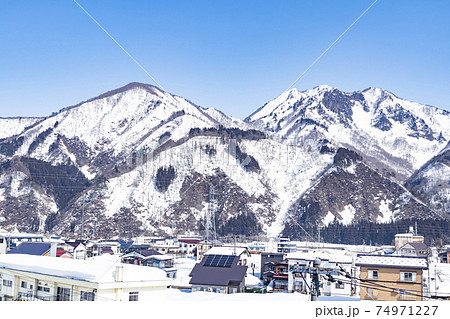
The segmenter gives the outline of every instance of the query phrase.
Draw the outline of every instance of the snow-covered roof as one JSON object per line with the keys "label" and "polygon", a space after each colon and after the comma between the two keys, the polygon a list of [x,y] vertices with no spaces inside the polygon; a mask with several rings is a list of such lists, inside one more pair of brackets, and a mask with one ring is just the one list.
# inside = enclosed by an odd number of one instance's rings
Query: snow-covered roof
{"label": "snow-covered roof", "polygon": [[325,261],[341,263],[352,263],[353,260],[351,256],[345,255],[345,252],[338,253],[334,253],[322,251],[310,251],[308,252],[300,252],[288,253],[285,257],[289,260],[296,260],[296,259],[313,261],[318,258]]}
{"label": "snow-covered roof", "polygon": [[142,258],[145,260],[151,259],[162,260],[171,260],[175,259],[171,256],[167,255],[163,255],[159,254],[161,255],[152,255]]}
{"label": "snow-covered roof", "polygon": [[129,282],[156,281],[167,280],[166,273],[160,269],[120,263],[120,258],[116,256],[111,256],[111,258],[100,258],[84,260],[74,260],[72,259],[15,254],[13,255],[0,255],[0,268],[4,268],[41,274],[45,275],[98,283],[111,283],[115,281],[115,274],[116,266],[124,266],[123,277],[123,282]]}
{"label": "snow-covered roof", "polygon": [[225,246],[216,246],[209,249],[206,253],[205,251],[204,255],[233,255],[240,256],[244,253],[248,252],[247,248],[243,247]]}
{"label": "snow-covered roof", "polygon": [[423,269],[427,269],[428,267],[427,259],[422,257],[397,256],[387,255],[361,255],[363,254],[357,256],[356,262],[356,266],[363,266],[389,268],[400,268]]}

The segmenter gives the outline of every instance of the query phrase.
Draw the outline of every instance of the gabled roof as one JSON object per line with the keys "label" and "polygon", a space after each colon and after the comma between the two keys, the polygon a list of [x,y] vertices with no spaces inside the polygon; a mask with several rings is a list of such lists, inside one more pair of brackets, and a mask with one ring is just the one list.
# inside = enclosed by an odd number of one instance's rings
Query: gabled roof
{"label": "gabled roof", "polygon": [[23,254],[30,255],[41,256],[48,252],[50,249],[51,245],[50,243],[28,242],[22,242],[22,243],[8,252],[7,254]]}
{"label": "gabled roof", "polygon": [[56,253],[56,257],[60,257],[65,254],[67,253],[68,254],[72,256],[72,254],[66,250],[62,249],[60,249],[58,248]]}
{"label": "gabled roof", "polygon": [[73,247],[73,248],[77,248],[80,245],[82,245],[82,247],[85,247],[83,243],[77,240],[78,241],[72,242],[66,242],[66,244]]}
{"label": "gabled roof", "polygon": [[420,251],[418,250],[422,251],[426,251],[428,248],[428,246],[426,244],[422,243],[408,243],[399,248],[401,249],[408,245],[414,248],[415,250]]}
{"label": "gabled roof", "polygon": [[232,261],[231,267],[220,267],[204,266],[207,257],[204,257],[200,263],[196,264],[189,275],[191,278],[189,284],[194,285],[222,286],[228,286],[232,282],[242,282],[244,278],[247,271],[247,266],[241,266],[237,264],[239,260],[239,256],[234,256],[233,263]]}
{"label": "gabled roof", "polygon": [[409,269],[427,269],[428,267],[427,259],[423,257],[398,256],[386,255],[370,255],[358,254],[356,259],[355,266],[375,267],[386,268]]}

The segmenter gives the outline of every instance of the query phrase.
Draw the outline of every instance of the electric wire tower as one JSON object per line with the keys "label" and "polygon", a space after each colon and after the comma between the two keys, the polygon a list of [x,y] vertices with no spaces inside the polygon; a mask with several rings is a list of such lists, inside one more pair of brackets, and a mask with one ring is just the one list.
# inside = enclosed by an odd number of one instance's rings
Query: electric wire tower
{"label": "electric wire tower", "polygon": [[209,188],[208,199],[208,209],[206,219],[206,230],[205,228],[206,236],[206,240],[211,242],[215,241],[216,237],[215,217],[216,195],[214,190],[214,186],[211,184]]}

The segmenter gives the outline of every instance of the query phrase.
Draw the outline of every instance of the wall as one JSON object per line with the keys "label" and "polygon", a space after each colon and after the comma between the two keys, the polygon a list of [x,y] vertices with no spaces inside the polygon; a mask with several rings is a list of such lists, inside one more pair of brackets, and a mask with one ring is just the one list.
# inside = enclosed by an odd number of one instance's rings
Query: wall
{"label": "wall", "polygon": [[[360,279],[368,279],[368,270],[370,269],[379,270],[378,281],[390,281],[388,282],[380,282],[374,281],[381,285],[385,286],[390,288],[383,288],[379,287],[381,289],[388,290],[390,291],[384,291],[374,290],[379,295],[374,299],[377,300],[390,301],[405,300],[400,298],[400,294],[396,292],[390,292],[394,289],[398,289],[413,290],[413,294],[422,295],[422,270],[400,269],[391,268],[369,267],[361,267]],[[412,272],[416,272],[416,282],[412,283],[410,282],[400,281],[400,271]],[[361,299],[368,300],[374,300],[367,293],[367,287],[361,287]],[[422,298],[418,296],[411,296],[411,299],[418,300],[422,300]],[[378,286],[373,285],[374,289]]]}

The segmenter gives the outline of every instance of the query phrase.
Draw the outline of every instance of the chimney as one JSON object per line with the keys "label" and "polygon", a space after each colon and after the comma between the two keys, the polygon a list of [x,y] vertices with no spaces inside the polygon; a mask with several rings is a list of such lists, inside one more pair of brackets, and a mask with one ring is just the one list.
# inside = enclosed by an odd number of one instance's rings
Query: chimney
{"label": "chimney", "polygon": [[116,266],[115,275],[115,281],[118,282],[123,282],[123,278],[124,268],[121,264],[121,266]]}
{"label": "chimney", "polygon": [[57,247],[58,243],[56,242],[50,242],[50,248],[49,257],[56,257],[57,249]]}

